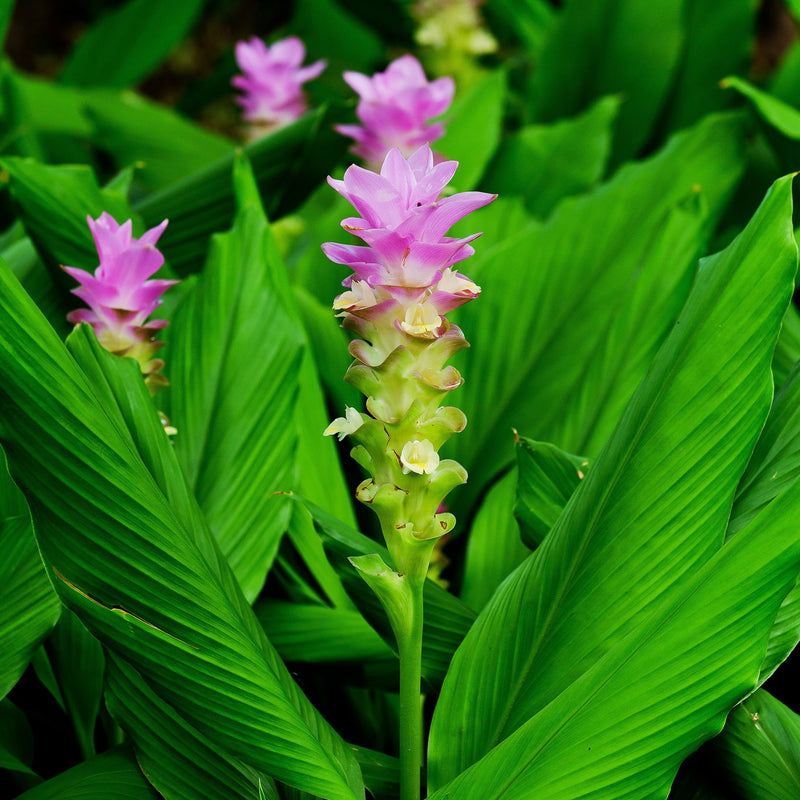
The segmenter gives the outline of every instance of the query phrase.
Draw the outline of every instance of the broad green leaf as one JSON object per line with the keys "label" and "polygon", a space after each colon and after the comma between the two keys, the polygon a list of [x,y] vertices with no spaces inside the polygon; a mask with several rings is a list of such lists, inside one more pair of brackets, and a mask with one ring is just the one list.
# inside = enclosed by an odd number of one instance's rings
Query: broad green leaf
{"label": "broad green leaf", "polygon": [[[323,506],[330,512],[346,522],[354,522],[351,494],[345,482],[332,438],[321,436],[329,420],[316,362],[302,324],[302,318],[276,241],[268,226],[265,242],[266,255],[264,264],[270,288],[274,290],[295,322],[298,331],[302,333],[305,347],[298,377],[299,395],[294,411],[294,420],[297,427],[298,439],[295,488],[300,494]],[[263,217],[264,212],[255,176],[246,158],[238,158],[234,168],[234,184],[241,206],[254,206]]]}
{"label": "broad green leaf", "polygon": [[176,797],[199,800],[233,800],[237,798],[252,800],[260,782],[269,798],[278,798],[274,784],[268,777],[250,768],[234,757],[228,756],[190,725],[171,707],[158,697],[136,671],[123,660],[111,656],[109,660],[106,700],[110,713],[136,744],[138,762],[150,782],[167,798]]}
{"label": "broad green leaf", "polygon": [[[739,484],[726,534],[728,538],[736,535],[782,495],[791,489],[800,474],[800,413],[797,408],[800,403],[800,362],[790,374],[785,383],[775,397],[771,411],[748,466]],[[770,634],[770,640],[758,683],[763,683],[785,659],[800,640],[800,588],[796,587],[784,599]]]}
{"label": "broad green leaf", "polygon": [[718,111],[730,105],[732,99],[722,91],[718,83],[726,75],[746,72],[750,65],[756,24],[757,0],[733,0],[720,4],[713,0],[691,0],[684,3],[684,39],[680,61],[662,122],[668,130],[677,130],[695,122],[711,111]]}
{"label": "broad green leaf", "polygon": [[131,751],[125,746],[110,750],[103,754],[82,763],[20,795],[19,800],[157,800],[161,797],[153,789],[144,777]]}
{"label": "broad green leaf", "polygon": [[361,767],[365,782],[367,788],[376,800],[392,800],[399,795],[399,778],[400,774],[399,761],[396,757],[391,756],[361,747],[353,747],[354,751]]}
{"label": "broad green leaf", "polygon": [[[287,30],[303,39],[308,51],[307,61],[323,58],[329,62],[321,81],[340,75],[344,69],[372,73],[385,56],[385,48],[381,38],[356,15],[349,13],[343,5],[335,0],[297,0],[293,5],[293,15]],[[341,90],[350,91],[342,81]],[[386,3],[381,10],[386,14]]]}
{"label": "broad green leaf", "polygon": [[9,62],[2,59],[0,63],[0,151],[6,154],[31,157],[42,160],[44,156],[42,146],[32,122],[31,115],[26,99],[17,82]]}
{"label": "broad green leaf", "polygon": [[8,474],[4,454],[0,449],[0,699],[4,698],[22,675],[37,647],[55,625],[61,611],[61,605],[45,572],[34,537],[27,504]]}
{"label": "broad green leaf", "polygon": [[531,103],[532,122],[548,122],[581,112],[593,101],[605,95],[622,94],[626,99],[620,110],[615,130],[614,161],[619,162],[634,156],[647,141],[680,63],[685,0],[573,0],[565,6],[543,51],[533,79]]}
{"label": "broad green leaf", "polygon": [[518,38],[524,46],[526,56],[535,65],[558,17],[558,11],[546,0],[492,0],[482,9],[494,32],[501,34],[503,39]]}
{"label": "broad green leaf", "polygon": [[800,314],[793,303],[787,309],[777,346],[773,363],[774,378],[776,387],[780,387],[786,380],[795,363],[800,359]]}
{"label": "broad green leaf", "polygon": [[314,357],[314,361],[318,365],[320,378],[327,392],[333,399],[334,409],[343,409],[346,405],[357,407],[362,402],[360,394],[349,384],[344,381],[344,375],[352,360],[347,348],[349,341],[331,307],[334,294],[329,298],[330,302],[323,304],[302,286],[293,286],[295,297]]}
{"label": "broad green leaf", "polygon": [[55,329],[66,334],[71,327],[65,318],[72,304],[65,300],[65,296],[40,258],[32,241],[25,233],[20,224],[21,238],[4,248],[0,249],[0,256],[9,266],[14,274],[51,323]]}
{"label": "broad green leaf", "polygon": [[95,755],[94,734],[102,703],[105,660],[100,642],[92,636],[76,615],[65,609],[46,644],[48,659],[58,686],[58,693],[73,724],[81,753],[85,759]]}
{"label": "broad green leaf", "polygon": [[759,690],[734,709],[729,716],[722,734],[713,741],[713,749],[720,766],[725,772],[726,783],[732,786],[740,800],[793,800],[800,795],[800,717],[765,691]]}
{"label": "broad green leaf", "polygon": [[174,111],[157,105],[132,92],[95,91],[86,94],[85,105],[86,113],[92,124],[92,143],[99,149],[110,154],[118,169],[137,163],[136,181],[149,191],[160,190],[224,157],[233,150],[233,142],[204,129],[184,118]]}
{"label": "broad green leaf", "polygon": [[649,160],[622,168],[612,180],[585,196],[565,199],[544,225],[533,225],[491,249],[481,250],[463,269],[484,289],[480,300],[458,310],[457,322],[473,346],[456,361],[466,381],[454,399],[470,421],[465,431],[451,441],[451,454],[470,471],[470,482],[453,499],[468,505],[513,458],[512,426],[534,440],[550,442],[565,451],[594,457],[607,438],[681,308],[708,235],[738,179],[742,167],[738,119],[724,115],[709,118],[690,131],[677,135],[664,150]]}
{"label": "broad green leaf", "polygon": [[14,476],[31,502],[36,534],[50,573],[56,579],[60,595],[107,648],[133,663],[154,691],[219,746],[255,768],[318,796],[351,799],[361,793],[358,771],[341,742],[307,702],[266,639],[185,486],[172,450],[135,363],[106,354],[83,325],[71,336],[71,349],[91,377],[82,371],[3,266],[0,275],[0,389],[4,412],[1,432]]}
{"label": "broad green leaf", "polygon": [[663,602],[596,661],[593,666],[481,760],[431,796],[430,800],[456,797],[460,800],[521,800],[534,796],[540,800],[580,800],[591,797],[642,800],[665,797],[683,759],[705,740],[721,729],[729,709],[753,690],[768,631],[782,597],[795,580],[800,564],[800,530],[794,522],[800,500],[800,484],[796,484],[788,501],[771,507],[746,536],[735,537],[675,588],[669,602]]}
{"label": "broad green leaf", "polygon": [[164,412],[178,431],[174,439],[176,456],[222,550],[238,578],[245,596],[252,601],[259,594],[288,522],[288,510],[270,498],[274,492],[293,488],[297,432],[292,417],[297,395],[297,374],[302,355],[303,339],[267,279],[266,222],[259,210],[248,206],[238,213],[230,233],[213,237],[208,263],[191,293],[176,311],[171,329],[167,374],[172,385],[164,394]]}
{"label": "broad green leaf", "polygon": [[0,165],[9,175],[11,192],[24,226],[42,257],[50,268],[57,269],[59,265],[76,266],[93,270],[97,263],[97,253],[86,220],[87,214],[95,218],[105,210],[121,222],[129,218],[131,214],[127,201],[121,194],[100,188],[90,168],[85,166],[65,166],[53,167],[40,164],[30,159],[8,157],[0,159]]}
{"label": "broad green leaf", "polygon": [[28,775],[36,775],[31,766],[33,755],[33,736],[27,719],[24,713],[7,698],[3,698],[0,702],[0,769],[18,772]]}
{"label": "broad green leaf", "polygon": [[304,661],[308,662],[393,660],[394,656],[388,646],[365,621],[357,611],[310,604],[300,604],[269,600],[256,603],[255,611],[268,637],[285,661]]}
{"label": "broad green leaf", "polygon": [[528,125],[501,143],[481,182],[484,189],[504,195],[522,195],[528,212],[538,217],[545,218],[564,197],[582,193],[598,183],[604,174],[611,147],[613,124],[620,106],[620,97],[612,96],[598,100],[587,112],[570,119],[546,125]]}
{"label": "broad green leaf", "polygon": [[[307,114],[293,124],[242,148],[252,165],[269,219],[277,219],[297,207],[333,167],[346,149],[346,140],[332,129],[332,123],[340,121],[341,109],[326,107]],[[198,271],[204,259],[210,234],[229,228],[235,213],[235,203],[230,181],[235,154],[231,153],[167,188],[138,202],[135,206],[149,228],[168,217],[172,223],[158,243],[172,266],[180,275]]]}
{"label": "broad green leaf", "polygon": [[[500,139],[507,76],[504,70],[495,70],[487,73],[482,79],[456,98],[450,110],[444,117],[446,131],[443,138],[433,144],[435,151],[441,153],[449,160],[457,160],[460,165],[451,185],[461,191],[469,190],[476,186],[494,153]],[[476,119],[481,123],[476,125]]]}
{"label": "broad green leaf", "polygon": [[[770,362],[797,268],[797,249],[791,229],[791,177],[775,183],[745,231],[723,252],[703,261],[688,301],[605,447],[539,549],[510,576],[480,616],[454,657],[432,722],[429,757],[431,785],[441,787],[519,729],[555,699],[584,684],[587,675],[653,614],[671,611],[688,582],[722,545],[735,490],[766,418],[772,393]],[[789,587],[776,599],[770,623]],[[769,508],[772,519],[786,496]],[[502,687],[493,678],[503,674]]]}
{"label": "broad green leaf", "polygon": [[723,88],[729,88],[734,90],[750,100],[761,117],[783,135],[791,139],[800,140],[800,111],[783,101],[761,90],[744,80],[736,76],[727,76],[722,82]]}
{"label": "broad green leaf", "polygon": [[480,610],[485,605],[500,584],[530,553],[529,548],[524,545],[520,537],[520,528],[514,516],[514,510],[517,493],[517,470],[511,470],[491,487],[476,513],[468,534],[460,597],[471,609]]}
{"label": "broad green leaf", "polygon": [[516,450],[518,476],[516,513],[521,523],[523,541],[530,547],[537,547],[553,527],[567,502],[586,474],[589,464],[587,459],[567,453],[548,443],[537,442],[524,438],[519,438]]}
{"label": "broad green leaf", "polygon": [[108,13],[90,28],[72,51],[59,76],[61,83],[77,86],[103,86],[121,88],[137,82],[148,75],[188,33],[203,7],[205,0],[184,0],[178,3],[165,3],[160,0],[129,0],[123,6]]}
{"label": "broad green leaf", "polygon": [[[315,528],[312,516],[308,509],[292,503],[291,521],[287,535],[298,554],[305,563],[328,602],[336,609],[354,610],[354,606],[347,594],[339,577],[329,561],[322,542]],[[285,505],[290,506],[288,499]]]}
{"label": "broad green leaf", "polygon": [[[357,532],[319,507],[300,498],[294,498],[310,511],[327,553],[350,597],[367,620],[391,647],[395,646],[394,637],[383,609],[375,595],[348,561],[349,556],[378,553],[388,564],[389,558],[388,551],[381,545]],[[440,683],[446,672],[454,651],[465,635],[475,617],[475,612],[433,581],[429,580],[425,583],[424,597],[425,611],[423,640],[422,669],[425,680],[433,685]]]}

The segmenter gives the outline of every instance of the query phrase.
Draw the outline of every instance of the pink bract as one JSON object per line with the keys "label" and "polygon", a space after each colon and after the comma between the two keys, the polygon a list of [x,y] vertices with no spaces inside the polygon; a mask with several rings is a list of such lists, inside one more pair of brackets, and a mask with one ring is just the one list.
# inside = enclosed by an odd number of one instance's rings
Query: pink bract
{"label": "pink bract", "polygon": [[[348,167],[343,180],[329,179],[330,185],[353,205],[361,216],[343,219],[343,228],[363,240],[364,246],[328,242],[321,247],[331,261],[349,266],[354,273],[342,282],[350,290],[337,297],[337,307],[364,315],[379,303],[392,298],[402,312],[414,304],[425,301],[442,314],[476,297],[481,290],[465,276],[451,268],[474,253],[470,244],[480,233],[458,238],[445,235],[452,225],[473,211],[493,201],[497,195],[480,192],[464,192],[441,198],[441,193],[456,171],[457,162],[451,161],[435,164],[429,145],[424,145],[406,159],[397,148],[388,153],[379,174],[357,166]],[[354,295],[354,281],[359,288]]]}
{"label": "pink bract", "polygon": [[106,349],[119,355],[129,355],[138,359],[145,371],[153,371],[157,366],[148,369],[148,360],[162,344],[156,338],[156,332],[169,324],[163,320],[147,320],[162,302],[161,295],[178,281],[171,280],[149,280],[164,263],[164,257],[155,245],[168,224],[166,220],[137,239],[133,237],[131,219],[120,225],[108,212],[103,212],[97,220],[87,217],[87,222],[93,236],[99,257],[99,265],[93,273],[74,267],[64,266],[64,270],[82,285],[72,292],[89,306],[71,312],[67,318],[75,324],[86,322],[92,326],[100,342]]}
{"label": "pink bract", "polygon": [[243,73],[232,78],[232,84],[244,93],[236,99],[244,110],[244,119],[268,131],[283,127],[295,121],[305,112],[307,107],[302,88],[304,83],[318,76],[325,68],[326,62],[321,60],[302,68],[306,47],[298,37],[289,37],[276,42],[270,48],[259,38],[253,37],[247,41],[240,41],[235,48],[236,60]]}
{"label": "pink bract", "polygon": [[337,125],[338,132],[354,139],[356,143],[352,150],[368,164],[374,166],[380,165],[391,148],[397,148],[407,158],[422,145],[434,142],[444,135],[444,125],[430,121],[446,112],[452,103],[455,87],[452,78],[444,77],[429,82],[420,64],[413,55],[404,55],[392,62],[383,73],[377,73],[372,77],[356,72],[344,72],[344,80],[360,95],[356,113],[361,125]]}

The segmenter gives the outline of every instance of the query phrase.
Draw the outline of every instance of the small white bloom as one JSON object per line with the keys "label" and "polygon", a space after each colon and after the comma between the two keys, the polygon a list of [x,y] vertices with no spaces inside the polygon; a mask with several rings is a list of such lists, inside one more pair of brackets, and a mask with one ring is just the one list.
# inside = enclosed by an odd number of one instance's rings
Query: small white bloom
{"label": "small white bloom", "polygon": [[354,408],[346,406],[345,417],[340,417],[333,420],[323,433],[326,436],[337,434],[339,441],[342,441],[346,435],[352,434],[362,426],[364,421],[362,415]]}
{"label": "small white bloom", "polygon": [[404,445],[400,457],[403,473],[430,474],[435,471],[439,464],[440,459],[431,442],[426,439],[421,441],[416,440],[408,442]]}
{"label": "small white bloom", "polygon": [[346,291],[336,297],[333,304],[334,310],[339,310],[353,308],[368,308],[377,304],[379,300],[372,287],[365,281],[353,281],[349,291]]}
{"label": "small white bloom", "polygon": [[468,279],[460,276],[451,268],[447,268],[443,272],[436,286],[436,291],[441,291],[450,294],[460,294],[466,292],[476,295],[481,291],[480,287]]}
{"label": "small white bloom", "polygon": [[431,303],[420,302],[406,310],[405,318],[400,324],[403,331],[413,336],[428,338],[434,338],[436,330],[442,326],[442,320]]}

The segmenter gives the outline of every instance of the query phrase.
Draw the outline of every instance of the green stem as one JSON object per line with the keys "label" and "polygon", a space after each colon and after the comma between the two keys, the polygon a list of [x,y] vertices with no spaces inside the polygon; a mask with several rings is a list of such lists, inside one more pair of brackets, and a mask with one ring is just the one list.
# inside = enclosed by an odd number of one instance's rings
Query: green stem
{"label": "green stem", "polygon": [[423,597],[424,577],[417,581],[410,580],[409,585],[411,592],[411,612],[405,632],[397,636],[400,665],[400,694],[399,727],[400,747],[400,800],[420,800],[421,775],[423,760],[423,728],[421,690],[421,669],[423,626]]}

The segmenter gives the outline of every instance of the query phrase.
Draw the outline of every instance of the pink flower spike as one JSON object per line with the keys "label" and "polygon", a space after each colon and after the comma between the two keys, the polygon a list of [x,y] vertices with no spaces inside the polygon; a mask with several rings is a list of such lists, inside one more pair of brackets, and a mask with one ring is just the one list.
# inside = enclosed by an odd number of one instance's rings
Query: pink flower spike
{"label": "pink flower spike", "polygon": [[385,72],[370,77],[357,72],[344,72],[344,79],[359,96],[356,114],[362,125],[337,125],[337,130],[344,135],[354,139],[356,143],[352,150],[372,168],[378,169],[389,151],[396,146],[406,159],[422,145],[432,143],[443,136],[444,128],[441,123],[431,123],[431,120],[444,114],[452,104],[455,88],[452,78],[445,77],[429,82],[420,64],[413,55],[404,55],[389,64]]}
{"label": "pink flower spike", "polygon": [[[79,309],[68,314],[68,320],[76,324],[84,322],[92,326],[100,343],[113,354],[135,357],[153,386],[157,382],[155,374],[160,367],[160,362],[152,357],[163,344],[156,337],[156,332],[168,324],[162,320],[147,320],[162,302],[161,296],[176,280],[150,279],[163,265],[165,259],[155,245],[168,224],[167,220],[148,231],[140,239],[132,238],[132,220],[119,224],[109,213],[103,212],[97,220],[88,217],[87,222],[94,239],[99,258],[99,265],[93,274],[81,269],[68,266],[62,268],[81,285],[72,292],[87,304],[88,308]],[[159,376],[162,386],[165,381]]]}
{"label": "pink flower spike", "polygon": [[244,110],[243,118],[251,124],[250,134],[252,138],[274,131],[293,122],[305,113],[307,107],[302,85],[320,74],[326,68],[326,62],[321,60],[305,67],[301,67],[305,54],[305,46],[298,37],[289,37],[276,42],[270,47],[255,36],[249,40],[238,42],[235,48],[236,60],[243,73],[232,78],[232,85],[244,93],[235,99]]}
{"label": "pink flower spike", "polygon": [[[448,324],[442,315],[480,295],[480,288],[452,267],[475,253],[471,244],[480,233],[457,238],[445,235],[452,225],[495,199],[496,195],[476,191],[457,193],[441,199],[440,195],[457,169],[457,161],[435,164],[428,144],[406,158],[396,147],[388,153],[379,174],[357,166],[348,167],[342,180],[328,179],[331,186],[351,203],[362,216],[345,218],[342,223],[345,230],[362,240],[363,244],[324,243],[321,248],[331,261],[350,266],[354,273],[342,282],[350,290],[337,297],[335,310],[363,317],[376,316],[378,310],[394,315],[397,330],[414,337],[437,338],[446,333]],[[390,307],[384,306],[383,301],[390,296],[396,303]]]}

